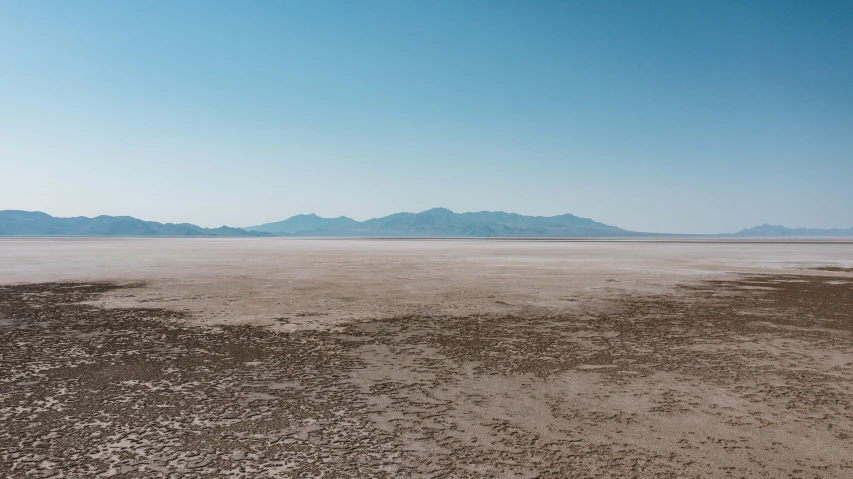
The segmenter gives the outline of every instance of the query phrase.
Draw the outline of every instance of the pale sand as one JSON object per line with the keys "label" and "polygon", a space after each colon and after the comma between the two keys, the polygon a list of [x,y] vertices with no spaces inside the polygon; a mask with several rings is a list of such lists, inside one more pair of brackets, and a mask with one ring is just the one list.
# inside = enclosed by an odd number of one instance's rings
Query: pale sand
{"label": "pale sand", "polygon": [[[146,286],[129,294],[122,292],[107,295],[102,305],[165,307],[191,312],[198,324],[243,324],[274,325],[281,329],[326,328],[350,319],[383,318],[412,314],[544,313],[575,309],[579,304],[628,292],[659,292],[679,283],[723,277],[728,273],[782,272],[809,266],[853,266],[853,244],[833,242],[797,244],[783,243],[628,241],[413,240],[253,239],[0,239],[0,284],[70,280],[85,281],[147,282]],[[275,318],[287,318],[286,325]]]}
{"label": "pale sand", "polygon": [[0,476],[61,475],[76,477],[853,477],[853,269],[853,244],[626,242],[115,239],[0,239]]}

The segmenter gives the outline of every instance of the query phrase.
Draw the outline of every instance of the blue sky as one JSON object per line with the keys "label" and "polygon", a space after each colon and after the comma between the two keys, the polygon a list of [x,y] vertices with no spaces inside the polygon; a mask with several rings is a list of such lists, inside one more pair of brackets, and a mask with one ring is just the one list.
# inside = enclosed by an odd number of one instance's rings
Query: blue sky
{"label": "blue sky", "polygon": [[765,222],[805,227],[851,227],[853,216],[853,2],[845,1],[564,1],[422,1],[160,2],[0,1],[0,209],[41,210],[57,216],[124,214],[165,222],[192,222],[206,226],[259,224],[306,212],[361,219],[440,206],[459,211],[500,210],[541,215],[572,213],[633,230],[696,233],[730,232]]}

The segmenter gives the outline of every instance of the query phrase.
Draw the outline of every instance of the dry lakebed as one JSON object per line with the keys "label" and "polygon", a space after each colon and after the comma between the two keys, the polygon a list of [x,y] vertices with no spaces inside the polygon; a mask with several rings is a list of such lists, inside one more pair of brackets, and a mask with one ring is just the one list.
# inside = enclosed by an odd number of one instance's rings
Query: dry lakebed
{"label": "dry lakebed", "polygon": [[0,240],[0,477],[230,477],[357,478],[370,477],[465,478],[684,477],[853,478],[853,243],[840,241],[623,240],[619,241],[539,240],[169,239],[9,238]]}

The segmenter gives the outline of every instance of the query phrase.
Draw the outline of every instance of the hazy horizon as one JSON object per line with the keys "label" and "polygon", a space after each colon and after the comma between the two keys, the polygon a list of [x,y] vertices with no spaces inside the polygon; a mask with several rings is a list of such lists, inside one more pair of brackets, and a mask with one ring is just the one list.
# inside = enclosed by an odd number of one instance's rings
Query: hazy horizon
{"label": "hazy horizon", "polygon": [[[206,228],[214,228],[225,227],[245,229],[247,231],[256,231],[278,233],[283,232],[273,229],[264,229],[258,227],[274,225],[296,219],[300,217],[315,217],[321,220],[339,219],[343,218],[356,221],[360,224],[370,220],[378,220],[386,217],[373,217],[362,220],[352,218],[345,215],[337,217],[325,217],[311,213],[302,213],[277,220],[261,223],[248,225],[226,224],[210,226],[202,226]],[[455,211],[441,207],[436,207],[421,211],[402,211],[393,213],[388,216],[394,216],[398,214],[415,214],[430,213],[436,210],[447,210],[456,215],[462,215],[474,213],[513,213],[515,212],[497,211]],[[722,231],[714,233],[699,233],[700,236],[705,235],[710,236],[734,234],[749,230],[759,230],[765,227],[777,227],[781,226],[783,230],[790,229],[810,229],[799,227],[787,227],[784,225],[773,225],[766,223],[762,223],[736,231]],[[676,235],[687,234],[685,233],[675,233],[667,231],[631,230],[626,230],[630,233],[665,235],[669,234]],[[133,217],[139,220],[153,222],[169,224],[189,224],[195,226],[199,226],[186,221],[170,222],[162,222],[155,219]],[[536,231],[535,233],[531,232],[534,237],[542,236],[545,237],[561,237],[566,236],[567,232],[553,232],[552,230],[553,235],[544,234],[540,231]],[[566,214],[560,215],[520,215],[530,219],[537,217],[540,218],[555,218]],[[582,233],[578,232],[569,234],[568,237],[581,237],[595,235],[591,232]],[[820,229],[818,228],[814,230],[826,230],[830,229],[843,230],[853,230],[853,227],[843,227]],[[341,228],[341,226],[333,227],[328,224],[324,224],[320,229]],[[106,215],[112,217],[127,217],[130,215]],[[757,236],[768,236],[767,232],[760,232]],[[582,220],[591,220],[595,221],[594,218],[589,218],[577,217]],[[82,215],[70,216],[71,218],[75,218],[86,217]],[[515,237],[519,235],[517,232],[506,237]],[[492,226],[500,224],[499,222],[491,223],[486,222]],[[823,233],[813,232],[819,236],[826,235]],[[609,225],[605,224],[604,226],[614,226],[620,229],[619,225]],[[789,236],[789,233],[779,233],[783,236]],[[373,232],[378,235],[382,237],[382,232]],[[37,212],[31,211],[31,213],[43,213],[50,214],[47,212]],[[418,237],[418,233],[412,233],[413,237]],[[456,234],[448,233],[450,236],[457,237]],[[0,210],[1,213],[11,210]],[[87,218],[94,218],[100,215],[96,215]],[[458,236],[459,237],[469,237],[470,235]],[[59,217],[60,218],[69,218],[70,217]],[[50,215],[56,218],[58,218],[54,215]],[[496,237],[505,237],[500,235]]]}
{"label": "hazy horizon", "polygon": [[306,213],[363,220],[402,211],[417,212],[440,206],[456,211],[501,211],[540,216],[571,214],[634,231],[707,234],[732,232],[762,224],[815,228],[849,228],[853,223],[853,55],[853,3],[847,2],[456,2],[165,2],[37,1],[0,3],[0,162],[7,180],[0,192],[0,208],[45,212],[54,216],[126,215],[152,221],[195,224],[206,227],[259,225]]}

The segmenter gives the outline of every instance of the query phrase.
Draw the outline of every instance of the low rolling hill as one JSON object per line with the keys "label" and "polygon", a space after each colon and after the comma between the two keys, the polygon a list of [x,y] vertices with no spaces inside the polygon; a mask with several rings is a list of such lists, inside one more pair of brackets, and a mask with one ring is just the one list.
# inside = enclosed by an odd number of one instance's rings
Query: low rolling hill
{"label": "low rolling hill", "polygon": [[259,232],[250,232],[243,229],[224,226],[219,228],[203,228],[192,224],[184,223],[179,224],[145,221],[129,216],[110,216],[58,218],[45,213],[14,210],[0,211],[0,236],[266,236],[270,234]]}

